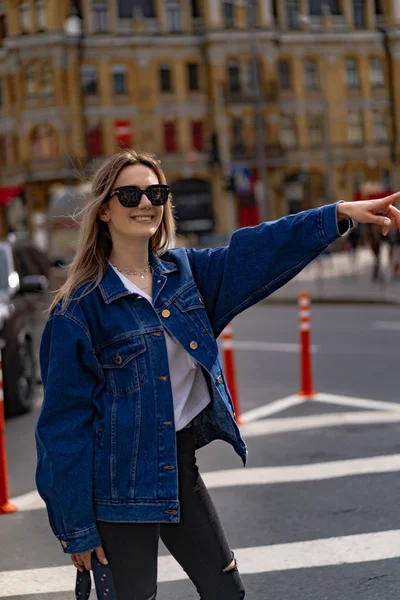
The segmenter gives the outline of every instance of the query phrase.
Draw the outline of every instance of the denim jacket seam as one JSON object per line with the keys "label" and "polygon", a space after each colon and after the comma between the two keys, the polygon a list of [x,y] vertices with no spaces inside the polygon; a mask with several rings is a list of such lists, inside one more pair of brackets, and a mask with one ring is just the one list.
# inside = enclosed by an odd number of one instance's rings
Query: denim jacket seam
{"label": "denim jacket seam", "polygon": [[327,239],[326,234],[324,230],[323,223],[322,210],[319,210],[317,216],[317,222],[318,234],[323,245],[327,245]]}
{"label": "denim jacket seam", "polygon": [[84,325],[84,324],[71,315],[67,314],[60,314],[59,317],[63,317],[69,320],[79,326],[85,334],[93,351],[94,359],[96,360],[97,368],[97,374],[99,379],[103,378],[102,377],[102,369],[94,350],[89,332]]}
{"label": "denim jacket seam", "polygon": [[[289,274],[293,271],[296,271],[301,264],[308,261],[308,257],[303,259],[303,260],[281,274],[270,282],[265,286],[259,289],[241,303],[234,308],[228,313],[222,317],[218,320],[213,329],[218,329],[219,325],[228,318],[230,319],[232,314],[232,319],[235,315],[240,314],[236,311],[239,309],[239,312],[246,309],[246,305],[256,296],[261,292],[267,291],[271,287],[276,283],[285,278]],[[313,251],[317,252],[326,246],[326,243],[324,243]]]}
{"label": "denim jacket seam", "polygon": [[151,327],[148,332],[146,329],[140,330],[136,330],[123,333],[116,336],[107,341],[97,345],[93,347],[94,352],[96,353],[104,348],[106,348],[111,345],[117,342],[121,342],[134,337],[143,337],[144,333],[149,333],[155,330],[159,330],[159,328]]}
{"label": "denim jacket seam", "polygon": [[163,305],[164,306],[169,306],[184,292],[192,287],[196,287],[196,289],[198,289],[195,281],[189,279],[186,283],[177,290],[173,296],[168,299]]}
{"label": "denim jacket seam", "polygon": [[69,531],[64,533],[59,534],[55,534],[58,539],[62,539],[66,538],[71,539],[75,539],[88,534],[89,533],[94,531],[95,532],[97,531],[97,527],[95,524],[90,526],[83,529],[77,530],[70,532]]}

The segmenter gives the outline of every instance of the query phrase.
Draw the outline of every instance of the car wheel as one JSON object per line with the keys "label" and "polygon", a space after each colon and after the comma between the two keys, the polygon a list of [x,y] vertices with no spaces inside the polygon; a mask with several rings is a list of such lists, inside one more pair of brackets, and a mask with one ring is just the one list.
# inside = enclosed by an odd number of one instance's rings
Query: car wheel
{"label": "car wheel", "polygon": [[12,416],[28,412],[32,409],[35,393],[35,363],[32,345],[29,340],[25,340],[18,348],[17,354],[18,366],[17,372],[13,377],[11,381],[5,381],[5,391],[7,410],[7,415]]}

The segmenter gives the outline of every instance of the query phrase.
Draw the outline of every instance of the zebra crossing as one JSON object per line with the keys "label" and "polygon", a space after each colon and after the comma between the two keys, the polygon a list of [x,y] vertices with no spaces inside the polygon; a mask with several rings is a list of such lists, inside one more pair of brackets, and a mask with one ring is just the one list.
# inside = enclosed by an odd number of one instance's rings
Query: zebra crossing
{"label": "zebra crossing", "polygon": [[[303,405],[295,395],[244,415],[243,434],[249,445],[250,463],[246,469],[237,468],[230,452],[218,442],[199,452],[199,461],[204,480],[210,490],[239,563],[249,598],[284,598],[288,600],[355,598],[387,600],[395,597],[389,591],[348,595],[322,594],[314,574],[325,568],[335,580],[335,569],[349,568],[354,575],[361,568],[382,583],[382,569],[393,579],[400,580],[400,567],[396,566],[400,555],[400,524],[396,517],[397,511],[384,496],[396,495],[400,462],[399,446],[396,442],[400,428],[399,404],[321,394],[321,398],[304,402],[306,413],[288,417],[285,410]],[[0,598],[27,600],[62,600],[73,597],[75,574],[68,558],[60,552],[49,531],[43,504],[36,491],[11,499],[20,508],[17,513],[0,518]],[[194,588],[179,565],[162,549],[159,561],[160,599],[197,598]],[[29,552],[29,542],[25,549],[23,532],[38,535],[30,544],[48,556],[42,560]],[[299,578],[308,590],[303,596],[297,582]],[[5,550],[17,560],[4,561]],[[323,414],[314,414],[317,406],[325,408]],[[13,532],[20,530],[19,542],[13,539]],[[362,456],[360,450],[368,446],[368,456]],[[275,591],[270,581],[279,581]],[[49,555],[46,545],[54,549]]]}

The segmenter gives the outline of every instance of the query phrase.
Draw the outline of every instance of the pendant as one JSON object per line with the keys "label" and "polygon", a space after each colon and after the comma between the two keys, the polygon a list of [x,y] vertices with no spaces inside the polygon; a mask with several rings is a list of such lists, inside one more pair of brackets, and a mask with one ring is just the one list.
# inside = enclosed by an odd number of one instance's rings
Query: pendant
{"label": "pendant", "polygon": [[142,274],[139,276],[143,279],[144,279],[144,275]]}

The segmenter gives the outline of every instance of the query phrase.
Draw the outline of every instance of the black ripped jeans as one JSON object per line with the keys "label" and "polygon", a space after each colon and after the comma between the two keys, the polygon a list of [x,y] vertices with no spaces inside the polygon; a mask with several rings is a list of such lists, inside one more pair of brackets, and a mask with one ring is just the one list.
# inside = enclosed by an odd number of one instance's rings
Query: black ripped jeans
{"label": "black ripped jeans", "polygon": [[196,587],[201,600],[239,600],[245,598],[245,591],[235,562],[233,568],[227,570],[234,558],[227,541],[213,503],[196,466],[194,435],[194,428],[185,428],[177,433],[177,446],[181,519],[178,524],[127,523],[97,522],[104,549],[111,569],[118,600],[147,600],[155,596],[157,588],[157,566],[158,544],[160,537],[170,552],[182,567]]}

